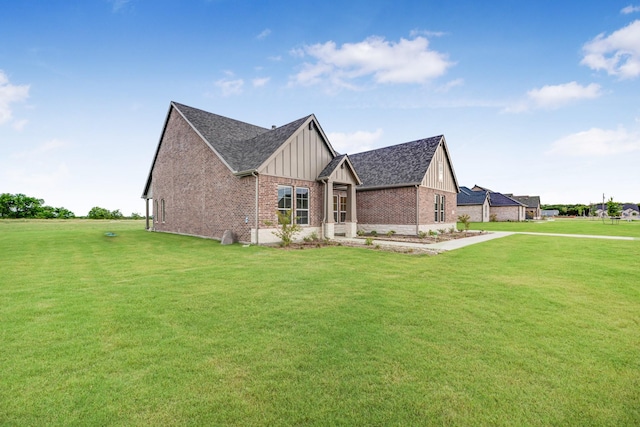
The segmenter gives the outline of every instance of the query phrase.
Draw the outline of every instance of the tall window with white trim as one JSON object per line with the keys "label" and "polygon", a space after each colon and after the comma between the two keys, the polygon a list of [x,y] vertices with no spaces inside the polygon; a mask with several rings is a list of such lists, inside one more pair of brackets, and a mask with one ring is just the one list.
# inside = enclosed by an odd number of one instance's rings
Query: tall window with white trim
{"label": "tall window with white trim", "polygon": [[295,219],[297,224],[302,225],[309,225],[309,188],[301,187],[297,187],[296,190],[295,215]]}

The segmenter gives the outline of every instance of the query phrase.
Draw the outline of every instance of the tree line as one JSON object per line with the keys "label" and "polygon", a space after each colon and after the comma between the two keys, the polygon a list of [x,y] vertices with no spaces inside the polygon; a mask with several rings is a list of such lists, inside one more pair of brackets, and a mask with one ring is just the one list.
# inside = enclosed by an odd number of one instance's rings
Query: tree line
{"label": "tree line", "polygon": [[[76,218],[76,215],[71,211],[63,207],[53,207],[45,204],[45,200],[19,193],[18,194],[2,193],[0,196],[0,218],[15,219],[67,219]],[[95,206],[89,212],[86,218],[93,219],[124,219],[125,217],[118,209],[111,211],[101,207]],[[140,214],[134,213],[128,218],[135,219],[141,219]]]}
{"label": "tree line", "polygon": [[22,194],[14,194],[4,193],[0,195],[0,218],[39,218],[43,219],[58,218],[67,219],[76,217],[73,212],[63,207],[53,207],[45,204],[44,200]]}
{"label": "tree line", "polygon": [[[602,202],[589,205],[579,204],[553,204],[541,205],[541,209],[546,210],[558,210],[560,216],[596,216],[596,212],[598,209],[602,209]],[[615,216],[619,215],[622,209],[622,204],[614,201],[612,198],[604,203],[604,208],[609,216]]]}

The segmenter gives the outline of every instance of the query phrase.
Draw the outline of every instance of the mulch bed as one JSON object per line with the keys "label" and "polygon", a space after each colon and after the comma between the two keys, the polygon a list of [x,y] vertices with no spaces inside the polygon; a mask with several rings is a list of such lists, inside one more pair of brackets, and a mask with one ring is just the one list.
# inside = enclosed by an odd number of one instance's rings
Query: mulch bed
{"label": "mulch bed", "polygon": [[475,236],[479,234],[483,234],[486,232],[463,232],[443,233],[436,236],[427,235],[423,238],[413,235],[396,235],[391,236],[381,235],[376,236],[366,235],[354,237],[361,242],[336,241],[332,240],[327,241],[295,242],[286,247],[277,245],[272,246],[287,250],[298,250],[319,248],[329,246],[346,246],[400,253],[411,254],[420,254],[437,255],[439,251],[427,248],[411,248],[407,247],[386,245],[383,243],[378,243],[370,245],[366,245],[366,239],[371,238],[377,241],[387,241],[429,244]]}

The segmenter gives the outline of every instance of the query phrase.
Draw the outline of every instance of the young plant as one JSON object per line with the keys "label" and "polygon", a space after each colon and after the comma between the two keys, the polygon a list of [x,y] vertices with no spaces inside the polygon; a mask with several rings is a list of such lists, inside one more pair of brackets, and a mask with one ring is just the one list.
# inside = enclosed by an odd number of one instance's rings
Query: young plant
{"label": "young plant", "polygon": [[272,233],[281,239],[281,246],[288,247],[294,239],[295,235],[302,231],[301,226],[295,223],[292,223],[291,211],[287,210],[285,214],[278,210],[276,213],[278,217],[278,223],[280,227]]}
{"label": "young plant", "polygon": [[386,235],[388,237],[392,237],[396,232],[393,230],[391,230],[387,232]]}
{"label": "young plant", "polygon": [[465,215],[460,215],[458,218],[458,222],[461,222],[464,226],[465,231],[466,233],[469,229],[470,225],[470,216],[467,214],[463,214]]}

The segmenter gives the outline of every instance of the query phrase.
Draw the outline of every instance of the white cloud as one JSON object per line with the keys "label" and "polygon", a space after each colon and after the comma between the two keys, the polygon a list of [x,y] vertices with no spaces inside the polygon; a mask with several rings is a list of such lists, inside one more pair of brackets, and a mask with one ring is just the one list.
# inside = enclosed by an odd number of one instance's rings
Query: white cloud
{"label": "white cloud", "polygon": [[[9,79],[4,72],[0,69],[0,125],[8,122],[12,120],[13,116],[11,104],[26,100],[29,96],[30,85],[14,85],[9,83]],[[17,127],[23,126],[22,122],[18,122]]]}
{"label": "white cloud", "polygon": [[437,89],[438,92],[447,92],[452,88],[464,85],[464,79],[460,78],[459,78],[448,82],[438,88]]}
{"label": "white cloud", "polygon": [[112,10],[115,14],[116,13],[122,10],[129,4],[131,0],[109,0],[112,5]]}
{"label": "white cloud", "polygon": [[383,129],[378,129],[374,132],[362,131],[358,131],[351,133],[346,133],[334,132],[327,135],[332,145],[337,152],[342,153],[352,154],[370,150],[374,148],[376,142],[383,136]]}
{"label": "white cloud", "polygon": [[370,37],[361,42],[344,44],[338,47],[332,40],[323,44],[316,44],[293,50],[291,54],[295,56],[314,58],[314,62],[303,64],[301,72],[292,77],[292,84],[311,85],[326,81],[338,87],[356,88],[354,84],[350,82],[356,79],[369,76],[377,83],[424,83],[441,76],[454,64],[448,61],[447,55],[429,49],[429,41],[423,37],[417,37],[412,40],[402,39],[398,42],[390,42],[381,37]]}
{"label": "white cloud", "polygon": [[268,29],[263,30],[261,33],[256,36],[256,38],[260,40],[264,39],[270,35],[271,34],[271,30],[267,28]]}
{"label": "white cloud", "polygon": [[610,35],[605,37],[604,33],[600,34],[583,46],[584,57],[580,63],[596,70],[604,70],[610,75],[618,76],[623,79],[636,77],[640,75],[640,20],[636,20],[625,27],[614,32]]}
{"label": "white cloud", "polygon": [[14,153],[10,157],[17,159],[28,159],[32,160],[37,159],[41,159],[43,160],[51,154],[51,153],[60,149],[69,147],[69,143],[65,141],[54,138],[41,144],[33,149]]}
{"label": "white cloud", "polygon": [[410,36],[413,37],[420,36],[420,35],[428,37],[441,37],[446,35],[447,33],[441,31],[437,31],[421,30],[415,29],[410,31]]}
{"label": "white cloud", "polygon": [[592,83],[587,86],[583,86],[574,81],[568,83],[556,85],[546,85],[539,89],[533,89],[527,92],[528,97],[537,107],[544,108],[557,108],[573,101],[585,99],[593,99],[601,96],[600,85]]}
{"label": "white cloud", "polygon": [[266,85],[270,80],[269,76],[264,78],[256,78],[252,80],[252,83],[254,87],[262,87]]}
{"label": "white cloud", "polygon": [[223,96],[228,96],[241,94],[244,83],[243,79],[221,79],[217,81],[216,80],[215,84],[221,91]]}
{"label": "white cloud", "polygon": [[640,151],[640,133],[629,132],[622,127],[615,130],[607,130],[598,128],[594,128],[566,136],[554,142],[547,154],[553,154],[578,157],[597,157],[628,153]]}
{"label": "white cloud", "polygon": [[592,83],[586,86],[583,86],[574,81],[568,83],[556,85],[546,85],[541,88],[536,88],[528,91],[526,99],[518,101],[504,109],[503,112],[512,113],[518,113],[528,111],[535,108],[550,109],[555,109],[580,100],[599,98],[602,94],[600,85]]}
{"label": "white cloud", "polygon": [[630,14],[636,12],[640,12],[640,6],[636,6],[630,5],[622,9],[621,12],[623,14]]}

